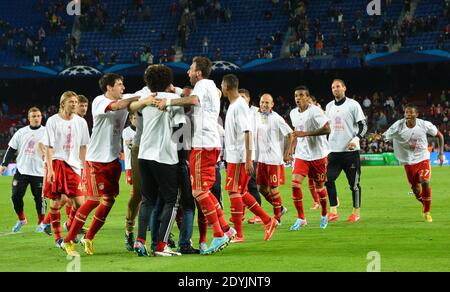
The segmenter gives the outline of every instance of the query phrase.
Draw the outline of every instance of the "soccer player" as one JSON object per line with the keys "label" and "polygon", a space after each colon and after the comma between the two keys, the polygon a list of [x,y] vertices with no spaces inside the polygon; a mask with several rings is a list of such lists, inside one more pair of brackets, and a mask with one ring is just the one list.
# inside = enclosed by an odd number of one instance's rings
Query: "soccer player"
{"label": "soccer player", "polygon": [[[160,221],[157,237],[157,244],[154,251],[154,256],[178,256],[182,254],[172,251],[168,245],[169,235],[174,224],[177,211],[176,204],[179,200],[178,187],[178,162],[177,141],[173,141],[173,128],[186,123],[183,107],[170,107],[165,111],[161,111],[156,108],[147,106],[142,109],[143,121],[143,128],[139,153],[138,157],[141,174],[146,179],[142,181],[142,201],[139,214],[138,236],[134,245],[134,249],[139,256],[149,256],[145,245],[147,232],[151,214],[159,197],[162,203],[162,209],[159,215]],[[164,98],[168,100],[180,97],[171,92],[173,77],[171,69],[163,65],[151,65],[146,73],[146,79],[151,92],[157,92],[158,98]]]}
{"label": "soccer player", "polygon": [[[249,107],[250,121],[252,125],[252,133],[256,133],[256,116],[259,110],[259,108],[251,104],[251,98],[249,90],[244,88],[240,88],[238,92],[246,101]],[[249,182],[248,186],[248,190],[251,195],[255,198],[258,204],[262,205],[261,197],[259,193],[256,181],[257,167],[257,162],[255,159],[254,164],[254,169]],[[249,224],[258,224],[262,223],[262,219],[255,215],[255,216],[247,220]],[[256,145],[256,135],[253,135],[253,145]],[[244,208],[244,212],[243,221],[245,216],[245,206]]]}
{"label": "soccer player", "polygon": [[[257,171],[257,183],[259,191],[273,207],[275,217],[280,223],[283,210],[282,201],[278,187],[285,183],[284,170],[284,159],[289,156],[290,146],[294,138],[291,134],[293,131],[282,117],[272,110],[274,105],[273,99],[270,94],[263,94],[260,99],[260,106],[259,111],[256,116],[256,155],[258,164]],[[286,147],[284,141],[287,140]]]}
{"label": "soccer player", "polygon": [[92,113],[94,124],[90,143],[87,151],[85,169],[88,185],[88,199],[78,210],[69,232],[64,240],[66,252],[72,256],[80,255],[75,251],[75,246],[73,241],[84,225],[88,216],[93,209],[97,208],[92,222],[87,232],[82,241],[85,247],[85,253],[92,256],[94,252],[93,245],[93,240],[96,234],[104,224],[107,216],[115,202],[115,198],[119,193],[119,182],[122,168],[119,159],[121,148],[121,134],[127,119],[128,113],[127,108],[131,102],[139,98],[136,96],[123,99],[122,96],[125,88],[123,84],[123,77],[120,75],[109,73],[103,76],[99,81],[100,87],[104,94],[95,98],[92,104]]}
{"label": "soccer player", "polygon": [[360,182],[361,171],[360,162],[360,156],[359,152],[360,148],[359,140],[365,135],[367,128],[364,114],[360,105],[358,102],[345,96],[346,86],[343,80],[339,79],[334,79],[331,88],[335,99],[327,104],[325,112],[330,121],[331,132],[328,139],[330,150],[330,154],[328,155],[327,180],[326,186],[330,202],[329,222],[338,220],[337,208],[338,204],[335,181],[343,169],[345,173],[352,194],[353,204],[353,210],[347,221],[350,222],[356,222],[360,220],[361,191]]}
{"label": "soccer player", "polygon": [[431,223],[432,221],[431,212],[431,194],[430,181],[431,177],[430,154],[428,151],[428,146],[427,135],[434,136],[438,138],[439,153],[438,157],[441,167],[444,161],[443,149],[444,141],[443,135],[439,132],[435,125],[430,122],[418,118],[418,110],[416,106],[412,105],[407,105],[404,114],[404,118],[393,124],[383,135],[386,140],[393,141],[394,151],[396,157],[404,166],[408,181],[416,198],[422,205],[422,210],[425,221]]}
{"label": "soccer player", "polygon": [[59,112],[48,119],[46,126],[46,131],[42,141],[43,145],[46,146],[46,171],[43,194],[50,199],[50,218],[53,229],[57,247],[63,248],[63,241],[60,224],[61,195],[64,194],[73,201],[73,206],[77,209],[84,203],[84,195],[82,183],[82,165],[85,160],[87,146],[89,142],[89,133],[87,124],[85,120],[77,115],[78,105],[78,96],[73,91],[65,91],[60,98],[60,107]]}
{"label": "soccer player", "polygon": [[253,159],[254,153],[253,149],[252,128],[248,113],[248,105],[244,99],[239,94],[238,90],[239,82],[237,77],[231,73],[223,77],[222,84],[222,93],[229,98],[230,105],[227,111],[225,123],[225,160],[227,161],[226,184],[226,190],[229,191],[231,210],[231,215],[233,219],[234,227],[237,233],[235,238],[230,242],[244,242],[244,237],[242,227],[243,206],[245,205],[251,212],[260,217],[263,222],[265,231],[264,240],[270,240],[278,223],[276,218],[272,218],[262,209],[253,196],[248,193],[248,183],[253,170]]}
{"label": "soccer player", "polygon": [[86,115],[88,110],[89,102],[89,101],[86,96],[82,95],[78,95],[79,99],[79,102],[78,109],[77,113],[80,117],[85,118]]}
{"label": "soccer player", "polygon": [[[123,148],[124,154],[126,177],[126,182],[127,184],[132,185],[132,179],[131,156],[131,148],[132,150],[134,136],[136,135],[136,127],[137,121],[136,114],[130,114],[129,116],[130,126],[126,127],[122,132]],[[130,191],[130,195],[133,196],[132,191],[133,193],[133,188],[131,188]]]}
{"label": "soccer player", "polygon": [[42,187],[44,172],[44,163],[43,158],[39,152],[38,148],[38,144],[46,129],[41,125],[42,119],[41,111],[37,107],[33,107],[28,110],[29,125],[20,129],[15,133],[10,141],[1,166],[1,175],[4,174],[9,163],[13,161],[16,154],[17,170],[13,178],[12,185],[12,201],[18,220],[14,227],[12,228],[12,232],[19,232],[22,226],[28,223],[24,211],[24,204],[23,199],[29,184],[33,195],[38,216],[38,225],[35,232],[43,232],[43,226],[41,224],[45,216],[45,202],[42,196]]}
{"label": "soccer player", "polygon": [[207,249],[206,242],[201,244],[201,254],[211,254],[220,251],[228,245],[229,240],[235,236],[235,230],[229,226],[225,219],[219,203],[210,190],[215,181],[215,168],[221,148],[220,137],[218,129],[218,121],[220,110],[220,101],[219,92],[212,80],[207,79],[211,73],[212,63],[208,58],[202,57],[195,57],[188,71],[190,81],[194,88],[190,96],[170,100],[162,99],[157,100],[155,103],[162,111],[168,106],[193,106],[193,111],[192,116],[194,129],[193,134],[192,149],[190,155],[190,170],[193,196],[201,207],[201,210],[206,217],[208,222],[212,226],[214,237]]}
{"label": "soccer player", "polygon": [[290,116],[292,124],[295,129],[294,135],[298,138],[293,141],[291,148],[291,153],[295,146],[294,159],[295,157],[294,168],[292,174],[292,196],[298,217],[295,223],[291,226],[290,230],[296,231],[308,224],[304,214],[303,206],[302,183],[306,176],[311,177],[314,181],[316,189],[320,198],[320,202],[322,209],[320,221],[320,228],[324,229],[328,226],[327,207],[327,192],[325,186],[328,149],[328,144],[325,135],[330,133],[329,121],[324,112],[319,108],[309,102],[309,89],[305,86],[300,86],[295,89],[295,100],[297,107],[290,112]]}

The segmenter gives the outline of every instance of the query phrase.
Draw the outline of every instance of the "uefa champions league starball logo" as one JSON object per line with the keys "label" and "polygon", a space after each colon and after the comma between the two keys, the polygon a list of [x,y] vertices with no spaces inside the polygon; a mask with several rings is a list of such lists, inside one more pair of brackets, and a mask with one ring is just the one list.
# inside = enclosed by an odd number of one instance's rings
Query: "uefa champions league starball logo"
{"label": "uefa champions league starball logo", "polygon": [[227,61],[214,61],[212,66],[212,70],[215,71],[231,71],[238,70],[241,68],[235,64],[232,63]]}
{"label": "uefa champions league starball logo", "polygon": [[87,76],[98,75],[102,74],[100,71],[94,68],[89,66],[78,65],[66,69],[59,73],[59,75],[70,76],[74,76],[78,75],[78,76],[82,75]]}

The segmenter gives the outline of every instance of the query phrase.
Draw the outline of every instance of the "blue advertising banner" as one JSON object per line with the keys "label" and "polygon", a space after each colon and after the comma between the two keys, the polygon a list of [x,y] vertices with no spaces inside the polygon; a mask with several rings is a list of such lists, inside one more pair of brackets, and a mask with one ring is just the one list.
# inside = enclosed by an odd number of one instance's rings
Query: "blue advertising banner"
{"label": "blue advertising banner", "polygon": [[[439,165],[440,165],[440,163],[438,159],[438,152],[431,152],[430,155],[430,161],[432,166]],[[449,165],[450,156],[450,152],[444,152],[444,155],[445,157],[443,165],[445,166],[449,166],[450,164]]]}

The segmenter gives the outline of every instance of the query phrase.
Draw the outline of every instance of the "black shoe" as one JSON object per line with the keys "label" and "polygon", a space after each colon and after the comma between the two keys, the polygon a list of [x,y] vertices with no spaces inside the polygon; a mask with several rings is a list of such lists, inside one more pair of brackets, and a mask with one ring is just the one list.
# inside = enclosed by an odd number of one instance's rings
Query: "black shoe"
{"label": "black shoe", "polygon": [[125,232],[125,246],[128,251],[133,251],[134,245],[134,235],[132,232],[127,235]]}
{"label": "black shoe", "polygon": [[171,233],[170,232],[169,238],[167,244],[169,247],[174,249],[176,248],[176,244],[174,240],[173,239],[174,235]]}
{"label": "black shoe", "polygon": [[178,250],[179,253],[184,254],[199,254],[201,250],[197,249],[194,248],[190,245],[187,246],[180,246]]}
{"label": "black shoe", "polygon": [[44,228],[44,231],[48,236],[52,236],[51,224],[46,224]]}

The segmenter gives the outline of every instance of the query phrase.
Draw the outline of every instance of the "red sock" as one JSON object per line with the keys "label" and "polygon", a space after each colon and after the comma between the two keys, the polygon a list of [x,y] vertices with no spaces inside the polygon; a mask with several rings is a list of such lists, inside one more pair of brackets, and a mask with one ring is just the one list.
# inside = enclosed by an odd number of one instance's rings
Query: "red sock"
{"label": "red sock", "polygon": [[137,236],[136,241],[140,241],[141,243],[145,245],[146,241],[145,239],[138,237]]}
{"label": "red sock", "polygon": [[259,217],[260,217],[264,224],[268,224],[269,223],[271,219],[268,215],[261,207],[253,196],[248,192],[247,192],[242,195],[242,199],[243,203],[247,206],[250,211]]}
{"label": "red sock", "polygon": [[22,221],[26,220],[26,218],[24,214],[24,211],[20,211],[22,212],[17,213],[18,218],[21,222]]}
{"label": "red sock", "polygon": [[50,224],[51,222],[50,213],[48,213],[43,222],[45,224]]}
{"label": "red sock", "polygon": [[311,194],[313,198],[315,203],[319,203],[319,195],[317,191],[315,186],[314,181],[312,178],[309,178],[308,181],[308,186]]}
{"label": "red sock", "polygon": [[214,196],[211,197],[211,198],[215,206],[220,226],[224,232],[229,230],[230,227],[228,223],[225,218],[224,214],[219,202],[218,202],[216,197]]}
{"label": "red sock", "polygon": [[[70,228],[71,225],[76,214],[77,210],[75,207],[75,205],[73,205],[70,209],[70,213],[69,213],[67,222],[67,226]],[[66,208],[66,213],[67,211],[67,206]]]}
{"label": "red sock", "polygon": [[282,210],[282,200],[279,192],[275,192],[277,193],[273,193],[271,197],[272,198],[272,202],[275,218],[280,222]]}
{"label": "red sock", "polygon": [[208,223],[206,218],[201,210],[202,209],[198,207],[198,211],[197,220],[199,232],[199,243],[203,243],[202,242],[206,243],[207,241],[207,237]]}
{"label": "red sock", "polygon": [[90,212],[98,206],[100,202],[99,201],[89,200],[89,199],[79,208],[78,208],[77,212],[73,221],[70,229],[64,241],[65,242],[73,241],[80,231],[84,225],[88,216],[89,216]]}
{"label": "red sock", "polygon": [[242,210],[244,205],[242,199],[241,195],[238,193],[234,192],[229,194],[230,200],[230,208],[235,230],[237,231],[237,236],[239,237],[243,237],[242,222],[243,214]]}
{"label": "red sock", "polygon": [[321,215],[324,216],[327,214],[327,192],[326,188],[323,188],[322,190],[318,192],[318,194],[320,197],[320,202],[322,210],[322,211]]}
{"label": "red sock", "polygon": [[102,204],[98,207],[96,211],[91,225],[86,235],[86,239],[93,240],[96,234],[101,228],[104,224],[109,213],[111,209],[114,204],[115,200],[114,198],[108,198],[108,200],[104,200]]}
{"label": "red sock", "polygon": [[45,218],[45,214],[37,213],[38,219],[38,225],[42,223],[43,222]]}
{"label": "red sock", "polygon": [[167,244],[162,241],[158,241],[157,245],[155,249],[155,251],[162,252],[164,249],[166,245]]}
{"label": "red sock", "polygon": [[54,236],[56,240],[60,238],[62,238],[62,234],[60,220],[60,209],[50,207],[50,212],[49,214],[50,218],[50,222],[52,226],[54,232]]}
{"label": "red sock", "polygon": [[292,194],[293,202],[298,214],[298,218],[303,219],[305,219],[303,207],[302,196],[302,192],[301,188],[297,188],[293,187],[292,190]]}
{"label": "red sock", "polygon": [[205,216],[209,224],[211,224],[213,229],[214,237],[223,237],[223,231],[221,227],[219,222],[217,213],[212,199],[213,194],[209,191],[205,192],[202,192],[195,198],[199,204],[201,208],[201,210]]}
{"label": "red sock", "polygon": [[427,189],[423,189],[422,193],[423,207],[423,213],[430,212],[431,206],[431,189],[428,187]]}

